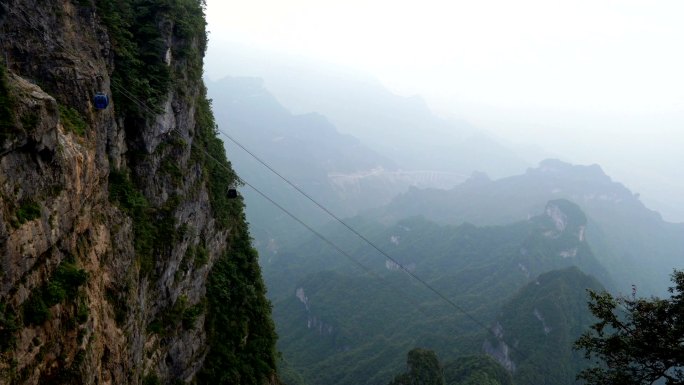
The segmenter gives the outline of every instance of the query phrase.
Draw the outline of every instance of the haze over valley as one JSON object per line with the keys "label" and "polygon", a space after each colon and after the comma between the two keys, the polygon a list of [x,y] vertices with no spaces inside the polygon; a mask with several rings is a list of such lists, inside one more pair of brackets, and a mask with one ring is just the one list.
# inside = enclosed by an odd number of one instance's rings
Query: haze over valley
{"label": "haze over valley", "polygon": [[[480,5],[447,7],[434,1],[424,5],[386,4],[389,20],[377,7],[384,3],[335,5],[300,2],[270,10],[255,4],[243,8],[240,20],[227,16],[235,25],[215,24],[230,7],[208,2],[209,25],[214,27],[206,60],[205,77],[229,158],[246,185],[241,188],[273,308],[286,384],[388,384],[414,383],[412,371],[400,375],[408,351],[409,368],[425,365],[420,374],[444,368],[434,381],[424,378],[417,383],[478,384],[574,384],[576,375],[590,365],[572,345],[594,319],[586,309],[587,290],[666,296],[672,270],[684,266],[684,175],[681,171],[684,109],[672,88],[684,81],[669,62],[658,78],[672,85],[650,85],[643,79],[654,71],[655,61],[627,59],[624,46],[637,32],[622,22],[637,20],[644,29],[664,10],[635,16],[636,5],[579,3],[566,17],[586,22],[576,30],[552,7],[526,0],[520,8],[535,7],[540,16],[560,20],[559,25],[542,24],[550,37],[525,41],[538,19],[513,11],[523,24],[502,23],[488,32],[459,15],[450,20],[435,12],[471,12],[480,17],[487,13]],[[616,46],[613,57],[601,52],[591,33]],[[684,64],[681,55],[651,50],[652,58],[666,58]],[[668,41],[663,31],[650,31],[645,38]],[[331,10],[350,20],[343,28]],[[454,25],[460,21],[474,28],[471,32]],[[668,18],[664,28],[682,29]],[[370,28],[372,15],[378,16],[377,29]],[[500,2],[492,2],[494,8],[509,9]],[[610,72],[618,62],[626,68]],[[639,92],[654,92],[652,100]],[[467,33],[447,40],[448,34]]]}
{"label": "haze over valley", "polygon": [[[294,3],[283,15],[251,5],[240,10],[254,25],[228,17],[235,25],[216,24],[229,8],[210,1],[207,10],[212,31],[204,76],[228,156],[245,185],[240,186],[273,311],[282,359],[279,368],[286,384],[575,384],[577,375],[593,365],[573,344],[597,320],[587,307],[588,291],[667,297],[673,269],[684,269],[684,176],[681,172],[684,110],[670,86],[648,84],[643,78],[655,70],[654,62],[641,59],[612,74],[611,65],[625,58],[624,46],[637,32],[621,23],[626,14],[647,25],[664,10],[641,16],[632,13],[637,5],[579,3],[568,16],[586,22],[588,30],[572,32],[566,20],[555,26],[543,23],[553,37],[525,42],[530,27],[505,23],[484,35],[453,39],[453,46],[443,45],[445,33],[465,32],[434,13],[446,6],[432,1],[420,9],[400,4],[386,5],[396,19],[377,21],[386,31],[370,30],[366,16],[379,15],[378,4],[355,4],[365,16],[350,11],[352,6]],[[331,9],[360,21],[359,29],[342,36],[320,23],[332,20]],[[408,10],[417,11],[413,38],[431,43],[420,48],[397,21],[413,19]],[[616,45],[615,57],[601,54],[589,31]],[[559,10],[531,1],[520,4],[551,18],[560,18]],[[657,79],[680,85],[684,79],[667,64]],[[684,65],[681,55],[649,51],[655,57],[666,57]],[[479,6],[462,7],[479,16],[487,12]],[[667,40],[661,31],[653,31],[645,38]],[[649,90],[661,97],[649,99],[637,93]],[[605,26],[585,13],[595,9]],[[513,12],[534,26],[541,21]],[[503,46],[511,41],[520,52],[507,51]],[[404,37],[410,39],[400,51],[395,47]],[[444,23],[438,33],[428,22]],[[682,29],[667,18],[666,28]],[[566,48],[549,46],[557,38]],[[571,57],[577,67],[560,62]],[[316,30],[319,38],[301,35]],[[366,46],[376,40],[377,52]]]}
{"label": "haze over valley", "polygon": [[682,152],[684,115],[684,77],[679,70],[684,64],[684,55],[676,48],[684,32],[675,15],[684,11],[681,3],[671,0],[650,4],[640,1],[616,2],[607,0],[552,4],[536,0],[526,0],[513,3],[497,0],[472,3],[451,3],[432,0],[424,3],[375,1],[370,4],[323,2],[314,4],[301,0],[280,5],[264,0],[240,6],[209,1],[208,18],[212,34],[205,75],[214,81],[226,75],[263,77],[267,87],[293,113],[319,112],[331,119],[342,133],[356,133],[320,106],[359,96],[378,84],[400,96],[421,98],[437,115],[470,124],[517,148],[535,146],[552,156],[537,156],[532,165],[544,158],[553,157],[577,164],[599,163],[609,174],[643,195],[644,202],[672,221],[683,221],[684,174],[679,164],[684,163]]}

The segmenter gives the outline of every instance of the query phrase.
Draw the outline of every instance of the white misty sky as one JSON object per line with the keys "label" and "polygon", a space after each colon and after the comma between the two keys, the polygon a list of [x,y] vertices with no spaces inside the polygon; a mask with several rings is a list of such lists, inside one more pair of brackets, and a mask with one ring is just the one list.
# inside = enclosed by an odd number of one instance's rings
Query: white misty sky
{"label": "white misty sky", "polygon": [[466,119],[511,142],[534,143],[579,163],[601,163],[610,174],[628,185],[665,212],[662,200],[672,206],[684,201],[673,198],[684,195],[684,80],[684,0],[481,0],[473,1],[423,0],[419,1],[359,0],[330,1],[324,0],[206,0],[211,46],[226,41],[298,54],[359,69],[375,76],[396,93],[407,95],[421,94],[437,113]]}

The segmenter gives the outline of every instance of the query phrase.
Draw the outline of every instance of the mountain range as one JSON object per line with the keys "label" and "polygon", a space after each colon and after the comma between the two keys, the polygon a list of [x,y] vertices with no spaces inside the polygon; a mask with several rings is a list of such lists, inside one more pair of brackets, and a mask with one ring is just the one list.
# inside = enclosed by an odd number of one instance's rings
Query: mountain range
{"label": "mountain range", "polygon": [[629,291],[632,283],[644,294],[665,294],[669,275],[673,268],[682,268],[684,264],[684,224],[667,222],[656,212],[647,208],[640,200],[638,194],[634,194],[622,184],[614,181],[597,165],[581,166],[550,159],[540,163],[538,167],[528,169],[524,174],[493,180],[481,173],[475,173],[465,182],[449,190],[425,189],[414,188],[398,196],[389,204],[370,213],[371,217],[387,223],[409,216],[420,215],[440,223],[504,224],[526,219],[540,210],[546,200],[562,198],[570,200],[579,205],[588,217],[587,239],[599,260],[610,271],[618,290]]}

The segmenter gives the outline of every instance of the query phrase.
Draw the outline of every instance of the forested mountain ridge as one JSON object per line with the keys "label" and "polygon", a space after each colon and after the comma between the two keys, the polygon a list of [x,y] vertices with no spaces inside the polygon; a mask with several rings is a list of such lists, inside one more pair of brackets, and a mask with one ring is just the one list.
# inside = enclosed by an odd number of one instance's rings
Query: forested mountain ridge
{"label": "forested mountain ridge", "polygon": [[542,274],[519,290],[501,309],[494,327],[496,337],[489,335],[484,346],[485,351],[511,371],[515,384],[576,384],[576,374],[588,364],[584,359],[582,353],[573,349],[575,340],[591,325],[594,319],[587,307],[587,290],[600,291],[605,288],[593,277],[583,273],[575,266],[561,270],[555,270]]}
{"label": "forested mountain ridge", "polygon": [[648,209],[639,199],[638,194],[633,193],[623,185],[614,181],[597,165],[581,166],[550,159],[520,175],[493,180],[480,173],[476,173],[467,181],[450,190],[412,189],[396,198],[387,206],[372,212],[370,216],[389,223],[405,217],[419,214],[437,222],[456,224],[466,222],[482,225],[505,224],[525,219],[539,211],[547,200],[562,198],[567,199],[579,205],[586,214],[592,231],[587,233],[588,242],[601,262],[610,272],[620,290],[627,291],[633,283],[646,294],[664,292],[673,267],[681,267],[684,260],[684,224],[668,223],[656,212]]}
{"label": "forested mountain ridge", "polygon": [[412,385],[416,384],[427,385],[509,385],[513,384],[510,374],[492,359],[487,356],[481,355],[463,356],[453,361],[441,364],[433,351],[417,348],[410,351],[407,356],[407,372],[398,376],[388,385]]}
{"label": "forested mountain ridge", "polygon": [[[369,270],[361,270],[353,263],[325,248],[312,239],[284,252],[263,267],[274,304],[274,315],[280,337],[279,348],[288,362],[310,384],[353,384],[362,379],[369,384],[386,384],[399,370],[403,355],[415,346],[434,350],[444,360],[449,361],[465,355],[484,354],[486,337],[490,332],[483,329],[402,272],[397,265],[331,227],[324,233],[338,244],[357,245],[347,249]],[[606,271],[596,260],[586,242],[586,218],[576,205],[564,200],[549,201],[543,213],[528,220],[506,226],[438,225],[421,218],[411,218],[387,227],[358,218],[352,223],[396,260],[493,330],[506,306],[525,285],[537,285],[539,275],[553,270],[576,266],[597,276],[606,277]],[[555,299],[560,306],[585,300],[584,279],[575,279],[583,273],[563,273],[573,289],[560,291]],[[563,335],[573,335],[589,310],[577,309],[578,313],[552,327]],[[558,349],[569,348],[567,339],[560,338],[548,343]],[[573,355],[562,358],[564,365],[576,368]],[[527,364],[546,365],[535,356]],[[529,338],[516,328],[516,339]],[[506,335],[506,343],[515,343]],[[546,307],[538,305],[543,312]]]}
{"label": "forested mountain ridge", "polygon": [[218,138],[201,76],[206,37],[202,0],[31,1],[15,0],[0,3],[0,46],[4,55],[0,67],[0,368],[0,384],[170,384],[187,383],[278,384],[275,369],[275,333],[256,254],[252,249],[242,199],[227,199],[227,189],[237,180]]}
{"label": "forested mountain ridge", "polygon": [[562,270],[555,270],[541,275],[518,291],[502,308],[490,334],[486,336],[483,346],[484,355],[462,356],[453,361],[440,365],[434,352],[421,349],[413,349],[408,353],[407,372],[396,377],[389,385],[419,384],[450,385],[572,384],[576,384],[576,374],[588,364],[573,347],[574,340],[594,321],[586,307],[586,290],[600,291],[602,287],[598,281],[573,267]]}

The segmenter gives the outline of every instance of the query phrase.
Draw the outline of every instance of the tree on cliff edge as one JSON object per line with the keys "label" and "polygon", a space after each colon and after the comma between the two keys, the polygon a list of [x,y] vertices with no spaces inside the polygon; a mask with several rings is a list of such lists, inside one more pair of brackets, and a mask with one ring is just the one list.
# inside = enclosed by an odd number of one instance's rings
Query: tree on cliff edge
{"label": "tree on cliff edge", "polygon": [[389,385],[444,385],[444,379],[441,366],[435,352],[425,349],[415,348],[408,353],[407,362],[408,371],[396,377]]}
{"label": "tree on cliff edge", "polygon": [[634,292],[631,297],[614,297],[608,293],[589,292],[590,296],[589,308],[598,321],[576,341],[575,348],[585,350],[585,356],[593,361],[593,367],[583,370],[578,377],[590,385],[633,385],[652,384],[659,380],[668,385],[684,385],[684,271],[676,271],[671,275],[675,286],[668,289],[672,296],[668,299],[652,298],[648,299],[636,297]]}

